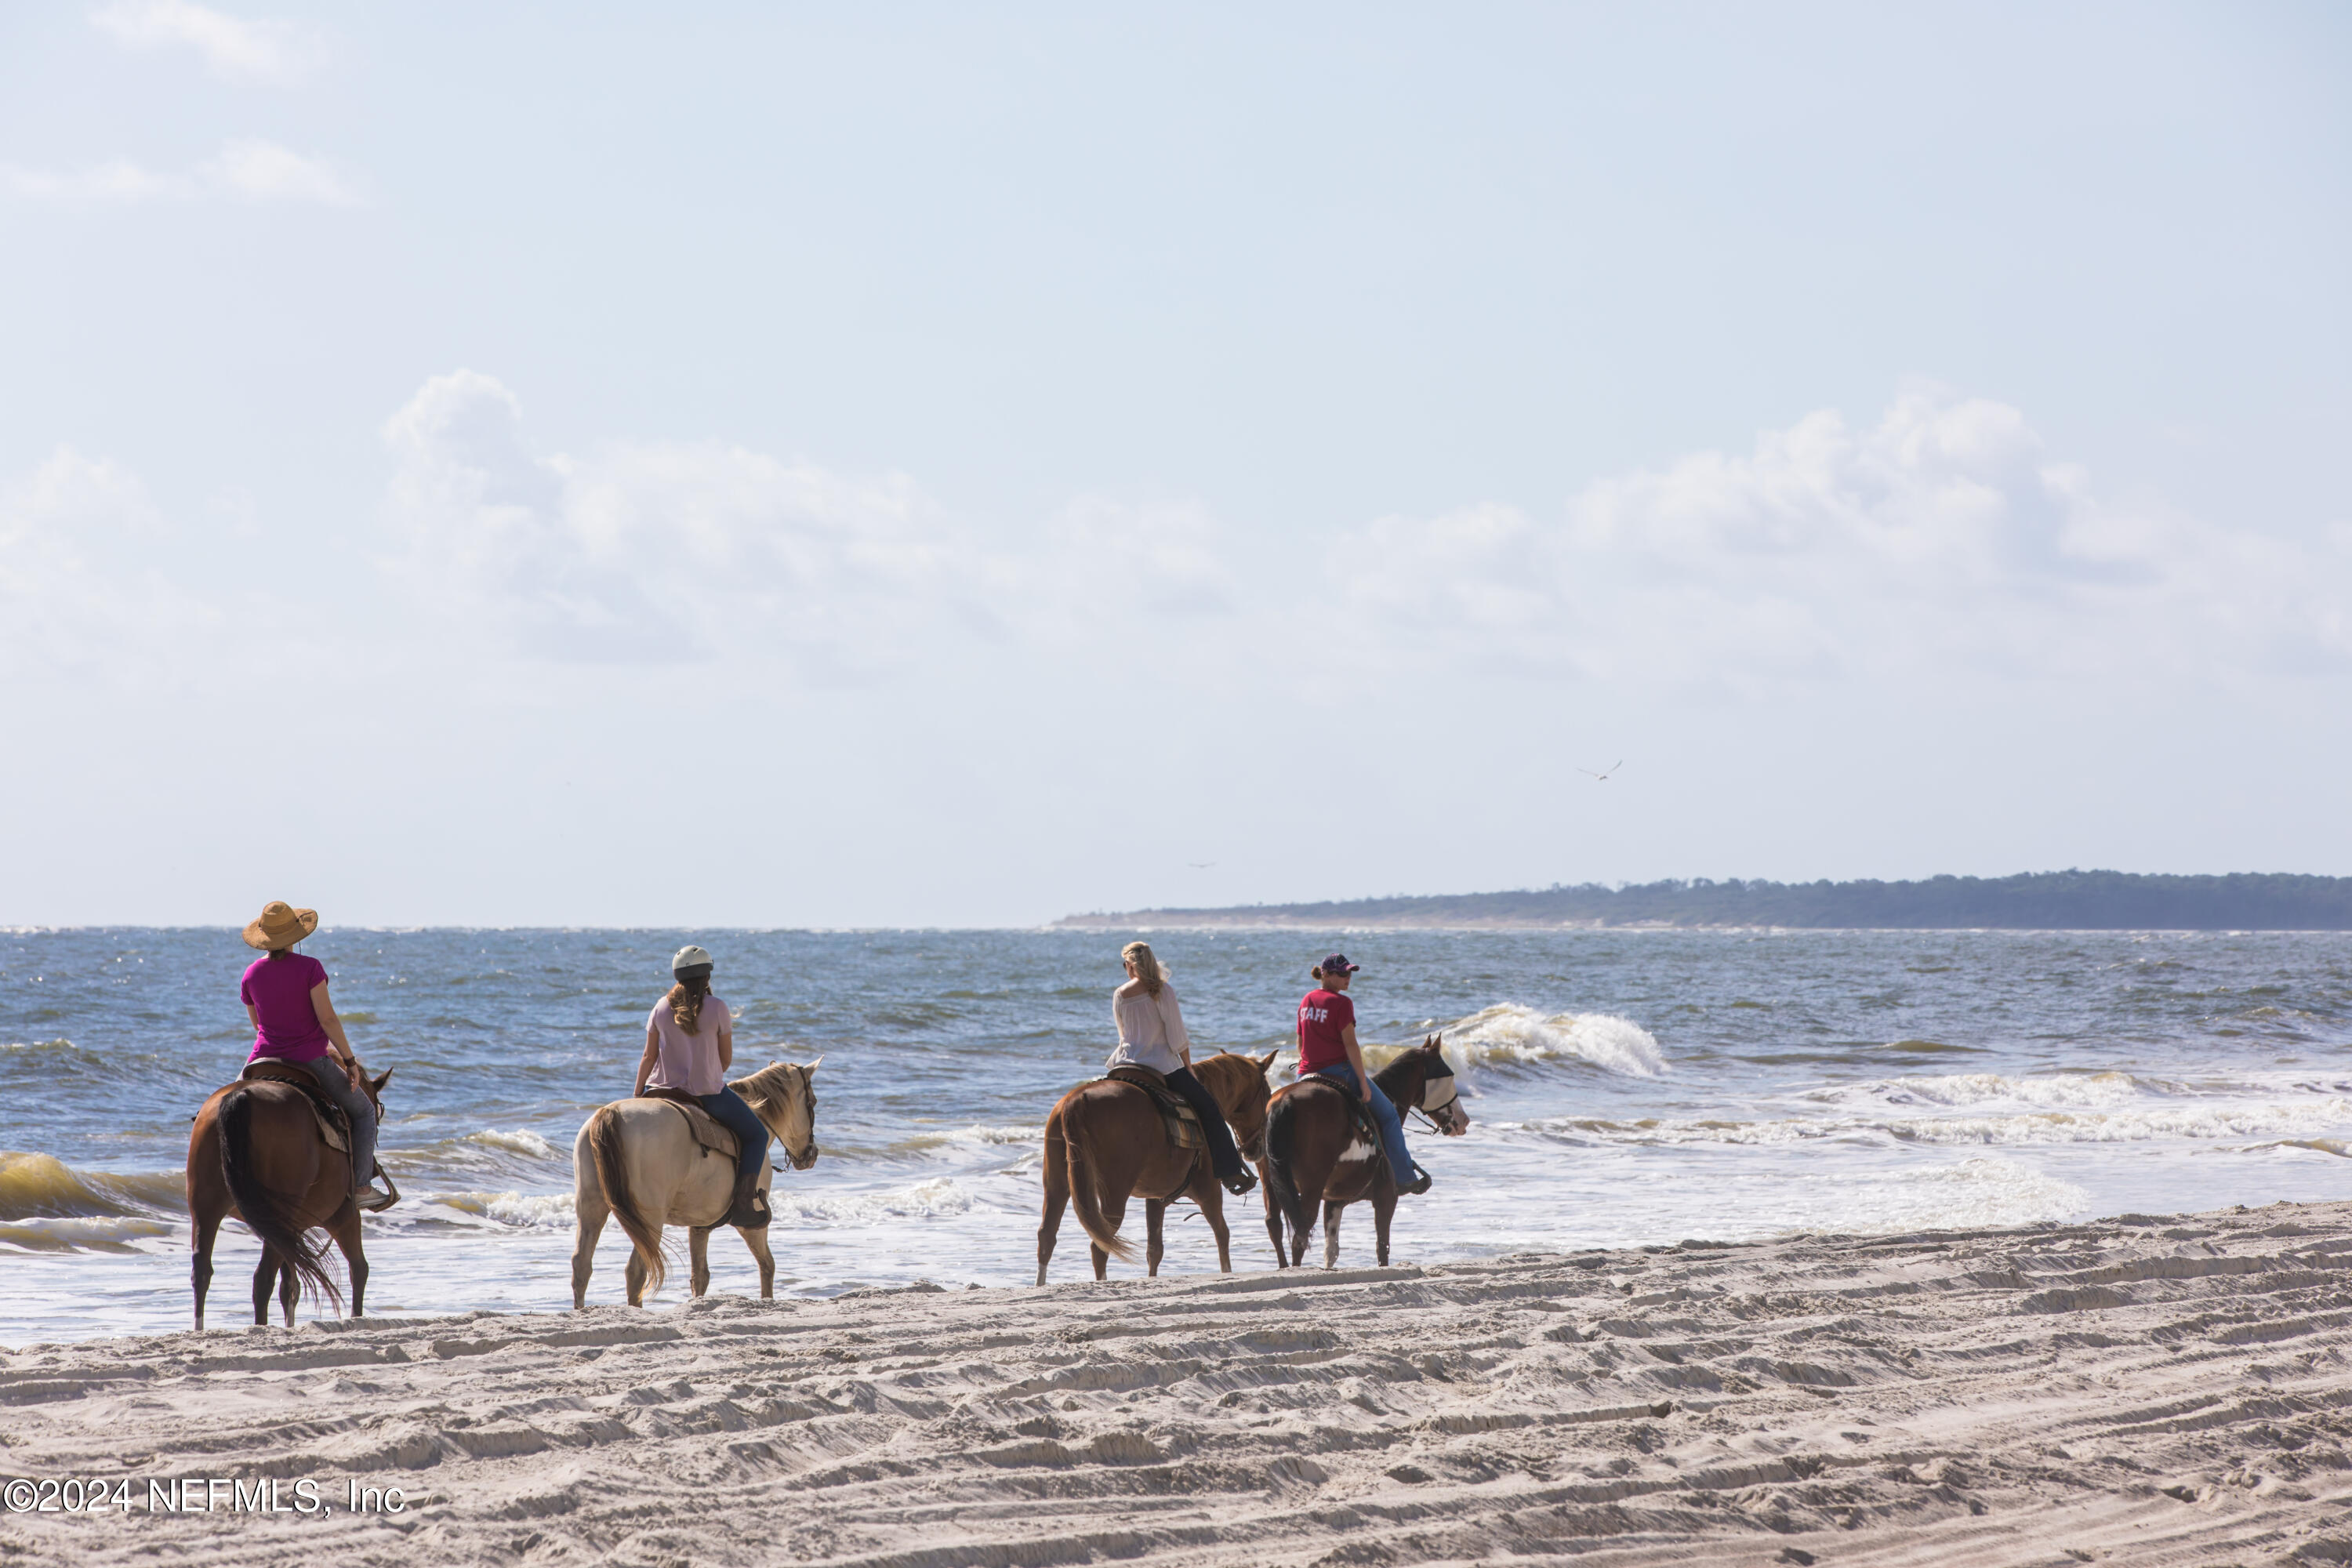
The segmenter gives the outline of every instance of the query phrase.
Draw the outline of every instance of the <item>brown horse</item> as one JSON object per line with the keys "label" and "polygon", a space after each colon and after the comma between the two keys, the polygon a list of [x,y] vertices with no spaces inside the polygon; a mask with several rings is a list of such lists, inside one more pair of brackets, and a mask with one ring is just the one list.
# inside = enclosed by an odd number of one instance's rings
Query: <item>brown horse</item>
{"label": "brown horse", "polygon": [[[1044,1285],[1066,1204],[1072,1207],[1090,1241],[1095,1279],[1105,1279],[1110,1257],[1132,1263],[1135,1250],[1118,1233],[1129,1196],[1146,1198],[1148,1273],[1155,1277],[1163,1255],[1163,1217],[1170,1202],[1189,1194],[1205,1216],[1217,1244],[1221,1272],[1232,1272],[1229,1231],[1222,1212],[1223,1190],[1214,1179],[1207,1149],[1181,1150],[1171,1145],[1150,1094],[1134,1084],[1108,1079],[1080,1086],[1064,1096],[1048,1117],[1044,1142],[1044,1202],[1037,1245],[1038,1285]],[[1217,1101],[1245,1159],[1256,1160],[1264,1140],[1269,1088],[1265,1075],[1277,1052],[1257,1058],[1222,1051],[1195,1064],[1193,1074]]]}
{"label": "brown horse", "polygon": [[[1286,1086],[1271,1098],[1261,1173],[1265,1182],[1266,1226],[1280,1266],[1299,1267],[1315,1218],[1307,1194],[1321,1195],[1326,1268],[1336,1265],[1339,1216],[1346,1205],[1369,1196],[1373,1204],[1377,1258],[1381,1267],[1389,1262],[1391,1222],[1400,1195],[1389,1163],[1376,1142],[1362,1132],[1347,1091],[1337,1084],[1310,1076]],[[1418,1109],[1429,1116],[1445,1136],[1466,1132],[1469,1117],[1456,1097],[1453,1071],[1442,1054],[1440,1036],[1431,1036],[1419,1047],[1406,1049],[1372,1079],[1401,1113]],[[1288,1219],[1291,1240],[1286,1256],[1282,1225]]]}
{"label": "brown horse", "polygon": [[[321,1135],[308,1096],[291,1083],[265,1079],[237,1081],[215,1092],[199,1110],[192,1132],[184,1177],[192,1225],[194,1327],[203,1329],[215,1236],[224,1218],[239,1217],[263,1245],[251,1292],[257,1325],[268,1323],[269,1298],[276,1285],[287,1326],[292,1326],[298,1292],[324,1297],[340,1308],[342,1294],[324,1265],[324,1246],[310,1241],[308,1231],[323,1226],[344,1256],[351,1281],[351,1316],[362,1317],[369,1267],[362,1248],[360,1213],[350,1194],[350,1156],[330,1146]],[[381,1117],[381,1093],[390,1069],[363,1083]]]}

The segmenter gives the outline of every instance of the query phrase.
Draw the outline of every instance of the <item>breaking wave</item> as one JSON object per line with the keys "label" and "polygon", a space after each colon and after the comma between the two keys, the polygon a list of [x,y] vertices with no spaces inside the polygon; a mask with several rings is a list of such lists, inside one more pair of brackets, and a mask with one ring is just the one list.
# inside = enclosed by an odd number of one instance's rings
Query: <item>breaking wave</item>
{"label": "breaking wave", "polygon": [[143,1216],[176,1213],[185,1208],[184,1176],[175,1172],[119,1173],[76,1171],[49,1154],[0,1151],[0,1221]]}
{"label": "breaking wave", "polygon": [[0,1245],[33,1251],[91,1251],[126,1253],[145,1250],[135,1244],[143,1239],[178,1236],[184,1228],[150,1218],[126,1216],[34,1219],[17,1223],[0,1223]]}
{"label": "breaking wave", "polygon": [[449,1223],[446,1215],[431,1212],[436,1209],[453,1211],[473,1224],[487,1222],[505,1228],[569,1230],[574,1223],[575,1210],[572,1193],[531,1194],[508,1191],[421,1194],[421,1205],[414,1218],[417,1224]]}
{"label": "breaking wave", "polygon": [[[981,1205],[971,1193],[951,1178],[934,1178],[878,1191],[862,1192],[803,1191],[789,1186],[781,1176],[770,1191],[775,1226],[841,1226],[957,1215]],[[535,1194],[509,1191],[423,1194],[415,1222],[428,1225],[488,1225],[508,1229],[565,1230],[575,1222],[574,1200],[571,1193]]]}
{"label": "breaking wave", "polygon": [[[2014,1147],[2264,1139],[2323,1149],[2352,1129],[2352,1098],[2329,1093],[2288,1100],[2176,1098],[2151,1091],[2124,1073],[2106,1073],[2078,1079],[2006,1079],[1980,1074],[1887,1094],[1888,1085],[1857,1085],[1802,1097],[1838,1106],[1848,1113],[1746,1120],[1550,1118],[1518,1124],[1528,1131],[1563,1142],[1647,1145],[1784,1145],[1830,1140],[1859,1143]],[[1866,1114],[1872,1110],[1911,1110],[1920,1114]]]}
{"label": "breaking wave", "polygon": [[[1640,1026],[1621,1016],[1606,1014],[1541,1014],[1530,1007],[1508,1003],[1492,1006],[1431,1031],[1443,1033],[1447,1055],[1462,1066],[1527,1066],[1579,1061],[1623,1077],[1654,1078],[1672,1070],[1654,1037]],[[1399,1046],[1381,1055],[1392,1056]]]}
{"label": "breaking wave", "polygon": [[786,1190],[781,1181],[771,1191],[771,1202],[775,1224],[855,1225],[893,1220],[924,1219],[965,1214],[979,1206],[973,1195],[953,1179],[941,1177],[872,1193],[810,1194]]}
{"label": "breaking wave", "polygon": [[2039,1109],[2100,1110],[2129,1105],[2150,1094],[2165,1093],[2164,1086],[2118,1070],[2090,1073],[2008,1076],[1993,1073],[1921,1075],[1843,1085],[1813,1091],[1806,1097],[1825,1104],[1941,1109],[2011,1104]]}

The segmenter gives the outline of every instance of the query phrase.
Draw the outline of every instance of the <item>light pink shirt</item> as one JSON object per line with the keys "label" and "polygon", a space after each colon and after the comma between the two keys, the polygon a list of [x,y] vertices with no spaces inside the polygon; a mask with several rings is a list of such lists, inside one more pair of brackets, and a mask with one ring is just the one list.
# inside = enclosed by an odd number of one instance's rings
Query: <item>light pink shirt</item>
{"label": "light pink shirt", "polygon": [[719,1093],[725,1086],[719,1054],[719,1030],[730,1023],[731,1016],[726,1005],[713,994],[704,998],[698,1020],[698,1032],[688,1036],[676,1022],[667,995],[656,1004],[648,1019],[657,1040],[657,1059],[646,1080],[646,1087],[678,1089],[698,1097]]}

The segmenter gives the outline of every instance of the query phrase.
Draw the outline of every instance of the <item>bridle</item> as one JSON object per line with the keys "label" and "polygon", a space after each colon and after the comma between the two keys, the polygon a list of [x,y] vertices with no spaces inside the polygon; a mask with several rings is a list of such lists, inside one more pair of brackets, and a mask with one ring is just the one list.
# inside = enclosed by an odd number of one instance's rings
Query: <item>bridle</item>
{"label": "bridle", "polygon": [[[805,1170],[814,1165],[820,1152],[814,1130],[816,1098],[813,1084],[814,1063],[803,1065],[791,1064],[798,1068],[798,1090],[809,1115],[810,1133],[805,1148],[796,1151],[784,1144],[784,1152],[793,1170]],[[754,1112],[781,1145],[784,1143],[782,1134],[753,1106]]]}
{"label": "bridle", "polygon": [[814,1136],[815,1096],[813,1082],[813,1069],[804,1067],[800,1073],[799,1088],[809,1121],[809,1137],[804,1150],[786,1152],[794,1170],[804,1170],[813,1166],[818,1156],[818,1146]]}
{"label": "bridle", "polygon": [[1452,1113],[1459,1097],[1455,1076],[1450,1066],[1440,1057],[1426,1072],[1418,1105],[1412,1108],[1432,1130],[1444,1133],[1453,1120]]}

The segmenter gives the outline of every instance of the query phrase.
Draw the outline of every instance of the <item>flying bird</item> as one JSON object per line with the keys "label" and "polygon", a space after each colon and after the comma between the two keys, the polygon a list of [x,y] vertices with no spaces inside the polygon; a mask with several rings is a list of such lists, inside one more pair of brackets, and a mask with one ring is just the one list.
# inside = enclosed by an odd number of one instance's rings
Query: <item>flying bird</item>
{"label": "flying bird", "polygon": [[1214,867],[1215,862],[1187,862],[1192,868],[1210,868]]}
{"label": "flying bird", "polygon": [[1598,781],[1604,782],[1623,766],[1623,761],[1620,760],[1605,771],[1598,772],[1579,767],[1578,771],[1594,778]]}

